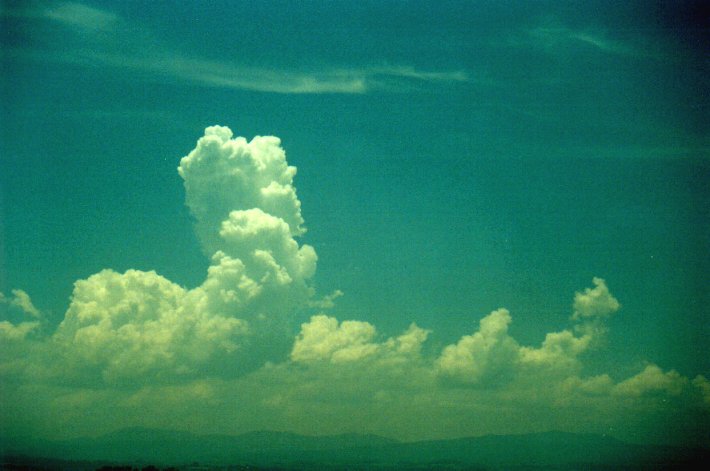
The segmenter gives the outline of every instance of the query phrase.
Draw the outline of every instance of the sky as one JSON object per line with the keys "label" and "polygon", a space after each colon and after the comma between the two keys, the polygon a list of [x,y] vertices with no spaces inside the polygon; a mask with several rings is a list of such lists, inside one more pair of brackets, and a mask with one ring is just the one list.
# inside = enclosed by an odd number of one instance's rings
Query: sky
{"label": "sky", "polygon": [[707,128],[708,12],[702,2],[480,2],[136,1],[1,2],[2,96],[0,139],[0,422],[3,436],[57,438],[96,435],[132,426],[229,434],[268,429],[306,434],[371,433],[406,440],[558,430],[607,434],[636,443],[710,443],[710,293],[710,159]]}

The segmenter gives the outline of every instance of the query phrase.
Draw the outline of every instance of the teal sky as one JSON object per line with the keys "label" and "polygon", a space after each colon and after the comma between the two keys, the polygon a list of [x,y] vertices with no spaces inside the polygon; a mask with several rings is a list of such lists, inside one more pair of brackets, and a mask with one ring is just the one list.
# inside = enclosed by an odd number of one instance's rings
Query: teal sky
{"label": "teal sky", "polygon": [[[92,411],[105,430],[136,425],[236,433],[247,429],[283,429],[302,433],[373,432],[405,439],[557,429],[610,432],[636,441],[660,440],[662,429],[678,433],[666,441],[708,437],[707,422],[681,423],[687,417],[707,417],[710,402],[710,162],[707,132],[707,9],[701,2],[2,2],[2,133],[0,137],[0,332],[7,336],[0,374],[5,375],[2,420],[7,432],[50,436],[86,434],[95,424],[69,412],[59,396]],[[66,344],[59,355],[50,346],[61,344],[72,318],[90,319],[93,304],[80,301],[74,284],[106,269],[151,271],[190,291],[205,284],[214,248],[193,231],[202,223],[190,201],[236,202],[227,210],[260,208],[266,215],[284,219],[300,247],[313,246],[318,270],[273,295],[286,304],[257,304],[267,318],[275,311],[268,335],[260,338],[258,320],[248,321],[248,334],[227,333],[215,354],[198,360],[182,348],[206,340],[185,334],[175,352],[160,344],[175,363],[176,378],[139,360],[120,370],[120,380],[108,373],[122,358],[98,358]],[[294,210],[254,203],[217,179],[194,190],[185,205],[189,177],[175,171],[210,125],[228,126],[236,136],[279,136],[289,164],[299,168],[293,181],[307,230],[302,236],[280,211]],[[566,332],[589,347],[563,347],[568,369],[555,372],[559,392],[597,378],[593,395],[589,385],[541,408],[540,417],[519,418],[528,403],[517,399],[519,390],[544,395],[535,384],[550,383],[548,373],[529,373],[525,347],[544,351],[546,334]],[[506,331],[521,349],[471,351],[471,364],[451,367],[444,352],[478,331],[481,318],[506,307],[512,320]],[[419,385],[396,382],[386,343],[416,325],[430,332],[414,362]],[[328,359],[296,353],[309,338],[301,326],[321,312],[365,329],[356,335],[343,326]],[[271,401],[263,420],[231,410],[240,397],[263,387]],[[99,398],[140,404],[141,414],[111,421]],[[346,393],[327,384],[368,378],[390,378],[376,389]],[[119,333],[118,310],[106,307],[110,331],[95,342],[128,341]],[[128,347],[150,351],[156,343],[142,322]],[[590,288],[594,302],[607,302],[593,314],[585,314],[573,296]],[[247,359],[229,357],[228,373],[221,367],[221,347],[237,343],[239,352],[252,349]],[[233,319],[252,319],[249,306],[205,312]],[[398,398],[391,418],[376,422],[381,398]],[[161,413],[152,395],[170,394],[194,401],[183,405],[178,398]],[[357,357],[339,372],[338,354],[359,344]],[[60,358],[53,371],[35,371],[44,355]],[[624,424],[613,423],[614,410],[628,408],[636,412]],[[497,419],[489,406],[498,396],[510,401]],[[193,412],[186,418],[167,419],[169,406]],[[434,404],[416,406],[420,417],[406,408],[427,396]],[[72,376],[73,369],[97,369],[94,376]],[[234,426],[215,420],[223,406]],[[464,401],[481,393],[480,411]],[[234,242],[226,253],[236,259],[242,249]],[[330,303],[321,300],[339,289],[344,294]],[[48,418],[61,417],[62,428],[54,430]],[[24,394],[34,390],[38,404],[30,405]],[[275,331],[288,330],[286,340],[271,338]],[[167,310],[145,318],[166,320]],[[237,381],[241,392],[225,397]],[[243,345],[228,335],[245,335]]]}

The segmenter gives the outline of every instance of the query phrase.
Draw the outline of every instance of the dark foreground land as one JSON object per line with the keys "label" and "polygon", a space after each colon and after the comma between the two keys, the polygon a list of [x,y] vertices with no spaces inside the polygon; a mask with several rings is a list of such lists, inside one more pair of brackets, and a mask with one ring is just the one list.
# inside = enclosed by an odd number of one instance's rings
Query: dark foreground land
{"label": "dark foreground land", "polygon": [[697,463],[710,462],[710,449],[633,445],[605,436],[556,432],[520,435],[492,436],[406,443],[370,435],[347,435],[311,437],[285,433],[258,432],[235,436],[214,435],[201,436],[188,433],[138,429],[130,429],[91,439],[79,439],[57,442],[32,442],[3,439],[2,444],[2,469],[7,470],[197,471],[202,470],[506,470],[646,470],[687,469]]}

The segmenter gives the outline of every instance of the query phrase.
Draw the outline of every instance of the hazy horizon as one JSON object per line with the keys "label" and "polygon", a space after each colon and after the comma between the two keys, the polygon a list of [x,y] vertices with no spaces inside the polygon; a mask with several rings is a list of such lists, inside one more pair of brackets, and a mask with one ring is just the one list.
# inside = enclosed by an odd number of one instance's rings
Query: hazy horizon
{"label": "hazy horizon", "polygon": [[700,2],[505,2],[284,2],[191,2],[4,2],[0,8],[3,71],[2,134],[0,141],[0,426],[4,435],[60,439],[96,435],[131,427],[226,434],[265,430],[311,435],[373,434],[405,441],[555,430],[613,436],[632,443],[710,444],[710,298],[706,279],[710,269],[710,166],[707,130],[707,8]]}

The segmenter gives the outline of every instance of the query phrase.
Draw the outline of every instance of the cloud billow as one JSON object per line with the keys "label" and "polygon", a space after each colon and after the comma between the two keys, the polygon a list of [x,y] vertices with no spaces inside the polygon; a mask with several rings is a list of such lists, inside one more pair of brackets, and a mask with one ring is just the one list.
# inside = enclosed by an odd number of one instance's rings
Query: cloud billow
{"label": "cloud billow", "polygon": [[[196,230],[211,261],[204,283],[192,289],[186,289],[152,271],[129,270],[124,273],[106,270],[76,282],[68,310],[49,342],[52,360],[44,374],[87,384],[98,380],[107,384],[126,384],[149,381],[170,382],[192,378],[199,374],[239,375],[270,360],[277,361],[287,354],[291,341],[288,319],[296,310],[307,306],[314,292],[309,282],[315,272],[317,256],[313,247],[298,244],[294,237],[305,232],[293,179],[297,169],[287,164],[279,139],[274,137],[256,137],[250,143],[240,137],[233,140],[231,129],[215,126],[207,129],[194,150],[181,160],[178,170],[185,183],[187,204],[195,217]],[[21,337],[37,327],[37,322],[14,324],[5,321],[1,328],[6,337]],[[9,303],[28,309],[33,306],[24,292],[19,292]]]}
{"label": "cloud billow", "polygon": [[291,235],[300,235],[305,232],[300,206],[293,183],[297,168],[288,165],[279,139],[271,136],[265,137],[258,136],[248,143],[244,137],[232,138],[232,131],[227,127],[214,126],[206,128],[204,137],[198,140],[196,148],[180,161],[178,172],[185,182],[186,202],[196,220],[196,229],[207,253],[213,253],[220,247],[219,236],[222,222],[226,221],[231,211],[259,208],[265,212],[284,221],[288,226]]}
{"label": "cloud billow", "polygon": [[[594,430],[644,418],[651,411],[657,418],[690,411],[710,412],[710,382],[701,374],[692,379],[650,363],[630,378],[613,378],[611,374],[585,375],[586,353],[603,346],[607,319],[621,308],[602,278],[593,278],[593,286],[574,294],[569,328],[548,333],[539,346],[522,345],[508,332],[514,316],[502,307],[481,318],[475,331],[439,348],[423,348],[431,332],[412,323],[402,334],[384,338],[370,322],[338,319],[328,313],[340,292],[318,299],[312,283],[318,259],[313,248],[296,240],[306,231],[294,183],[295,171],[276,137],[234,138],[229,128],[216,126],[207,128],[193,150],[179,162],[178,172],[184,181],[187,205],[195,219],[195,228],[210,263],[203,283],[186,289],[153,271],[128,270],[122,273],[107,269],[75,283],[70,303],[61,324],[52,332],[45,318],[22,289],[0,298],[0,385],[4,394],[19,407],[0,409],[0,422],[22,429],[28,423],[41,433],[57,435],[65,427],[112,430],[120,426],[189,427],[178,420],[185,410],[213,422],[205,430],[240,431],[265,428],[313,433],[365,431],[410,438],[428,438],[450,434],[506,433],[519,427],[519,416],[535,409],[541,416],[532,429]],[[295,314],[320,309],[294,333],[291,328]],[[93,413],[79,417],[75,412],[87,408]],[[645,431],[651,434],[656,427],[649,421]]]}

